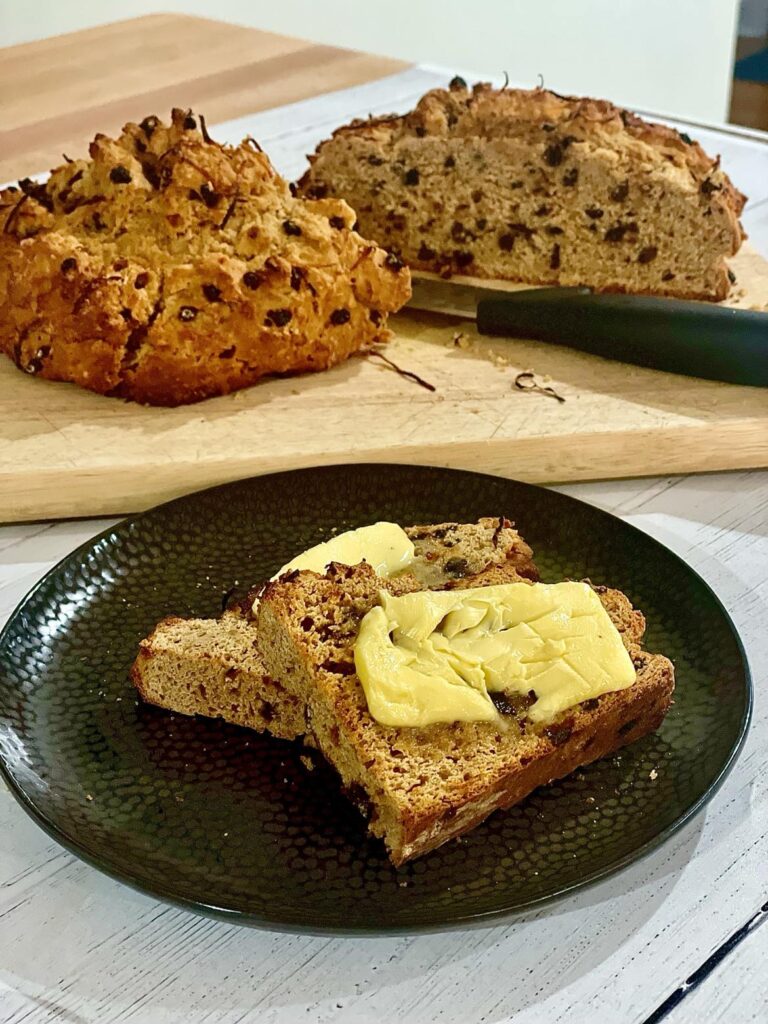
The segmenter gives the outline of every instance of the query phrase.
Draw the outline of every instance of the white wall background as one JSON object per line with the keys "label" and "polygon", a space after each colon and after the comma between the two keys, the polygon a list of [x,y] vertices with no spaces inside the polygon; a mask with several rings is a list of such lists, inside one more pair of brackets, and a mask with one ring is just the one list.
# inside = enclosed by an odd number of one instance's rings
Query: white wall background
{"label": "white wall background", "polygon": [[507,70],[512,81],[533,85],[541,74],[548,86],[561,91],[604,96],[627,106],[701,120],[724,121],[727,114],[739,0],[217,0],[4,0],[0,0],[0,43],[7,45],[146,13],[172,10],[212,17],[336,45],[496,76]]}

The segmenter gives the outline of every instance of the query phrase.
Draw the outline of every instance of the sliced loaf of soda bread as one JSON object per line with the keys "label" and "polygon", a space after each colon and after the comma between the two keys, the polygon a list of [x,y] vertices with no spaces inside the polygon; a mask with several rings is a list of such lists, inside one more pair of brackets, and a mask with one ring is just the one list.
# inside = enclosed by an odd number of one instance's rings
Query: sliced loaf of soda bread
{"label": "sliced loaf of soda bread", "polygon": [[494,89],[483,83],[471,89],[457,77],[448,88],[429,91],[409,114],[355,121],[340,128],[318,147],[299,186],[306,197],[343,197],[356,211],[361,232],[396,252],[412,269],[541,284],[586,285],[594,289],[717,300],[725,298],[730,288],[726,259],[737,251],[744,235],[738,218],[746,201],[714,159],[686,134],[643,119],[604,100],[561,96],[549,90]]}

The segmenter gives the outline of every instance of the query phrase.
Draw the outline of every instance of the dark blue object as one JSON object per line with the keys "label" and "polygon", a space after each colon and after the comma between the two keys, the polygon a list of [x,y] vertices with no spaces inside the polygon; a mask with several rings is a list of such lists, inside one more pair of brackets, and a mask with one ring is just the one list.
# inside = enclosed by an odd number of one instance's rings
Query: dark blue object
{"label": "dark blue object", "polygon": [[736,79],[768,84],[768,47],[739,60],[735,63],[734,76]]}

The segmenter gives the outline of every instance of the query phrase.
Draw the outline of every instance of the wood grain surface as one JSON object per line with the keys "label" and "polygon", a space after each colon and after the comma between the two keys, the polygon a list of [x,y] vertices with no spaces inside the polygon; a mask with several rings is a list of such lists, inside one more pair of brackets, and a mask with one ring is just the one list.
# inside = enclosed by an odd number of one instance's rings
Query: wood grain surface
{"label": "wood grain surface", "polygon": [[[386,350],[387,357],[435,387],[430,392],[374,358],[357,357],[327,373],[273,380],[236,394],[177,409],[148,408],[99,396],[71,386],[24,377],[7,359],[0,362],[0,521],[135,511],[212,483],[286,468],[357,461],[391,461],[464,467],[537,482],[619,477],[768,465],[768,391],[647,370],[536,342],[480,338],[473,322],[417,313],[400,315],[391,322],[397,334]],[[516,388],[517,373],[531,369],[564,400]]]}
{"label": "wood grain surface", "polygon": [[60,163],[63,153],[82,153],[96,132],[117,133],[127,120],[139,120],[150,113],[166,116],[173,106],[202,108],[210,123],[286,104],[315,94],[370,81],[407,67],[402,62],[262,32],[249,28],[177,14],[156,14],[0,50],[0,182],[40,172]]}

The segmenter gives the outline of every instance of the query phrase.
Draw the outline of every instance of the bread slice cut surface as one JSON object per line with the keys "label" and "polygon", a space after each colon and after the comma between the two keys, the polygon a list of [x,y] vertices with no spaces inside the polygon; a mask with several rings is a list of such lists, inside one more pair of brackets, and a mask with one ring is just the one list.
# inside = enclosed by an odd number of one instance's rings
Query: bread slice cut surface
{"label": "bread slice cut surface", "polygon": [[[256,591],[238,602],[219,619],[184,619],[174,615],[165,619],[142,641],[132,669],[132,681],[145,701],[178,713],[213,717],[292,740],[306,733],[304,697],[287,694],[280,680],[270,677],[259,653],[253,611]],[[473,523],[445,523],[410,526],[405,531],[413,545],[413,558],[407,569],[413,586],[427,587],[454,586],[484,570],[511,567],[524,578],[539,578],[530,547],[506,517],[484,517]]]}
{"label": "bread slice cut surface", "polygon": [[430,91],[408,115],[372,118],[342,127],[318,147],[300,184],[304,195],[342,197],[356,210],[362,231],[394,251],[414,269],[546,285],[587,285],[594,289],[717,300],[727,297],[730,285],[726,258],[736,253],[744,236],[739,219],[745,200],[713,158],[687,135],[660,124],[650,123],[606,101],[562,96],[546,90],[495,89],[482,84],[470,89],[457,77],[448,88]]}

